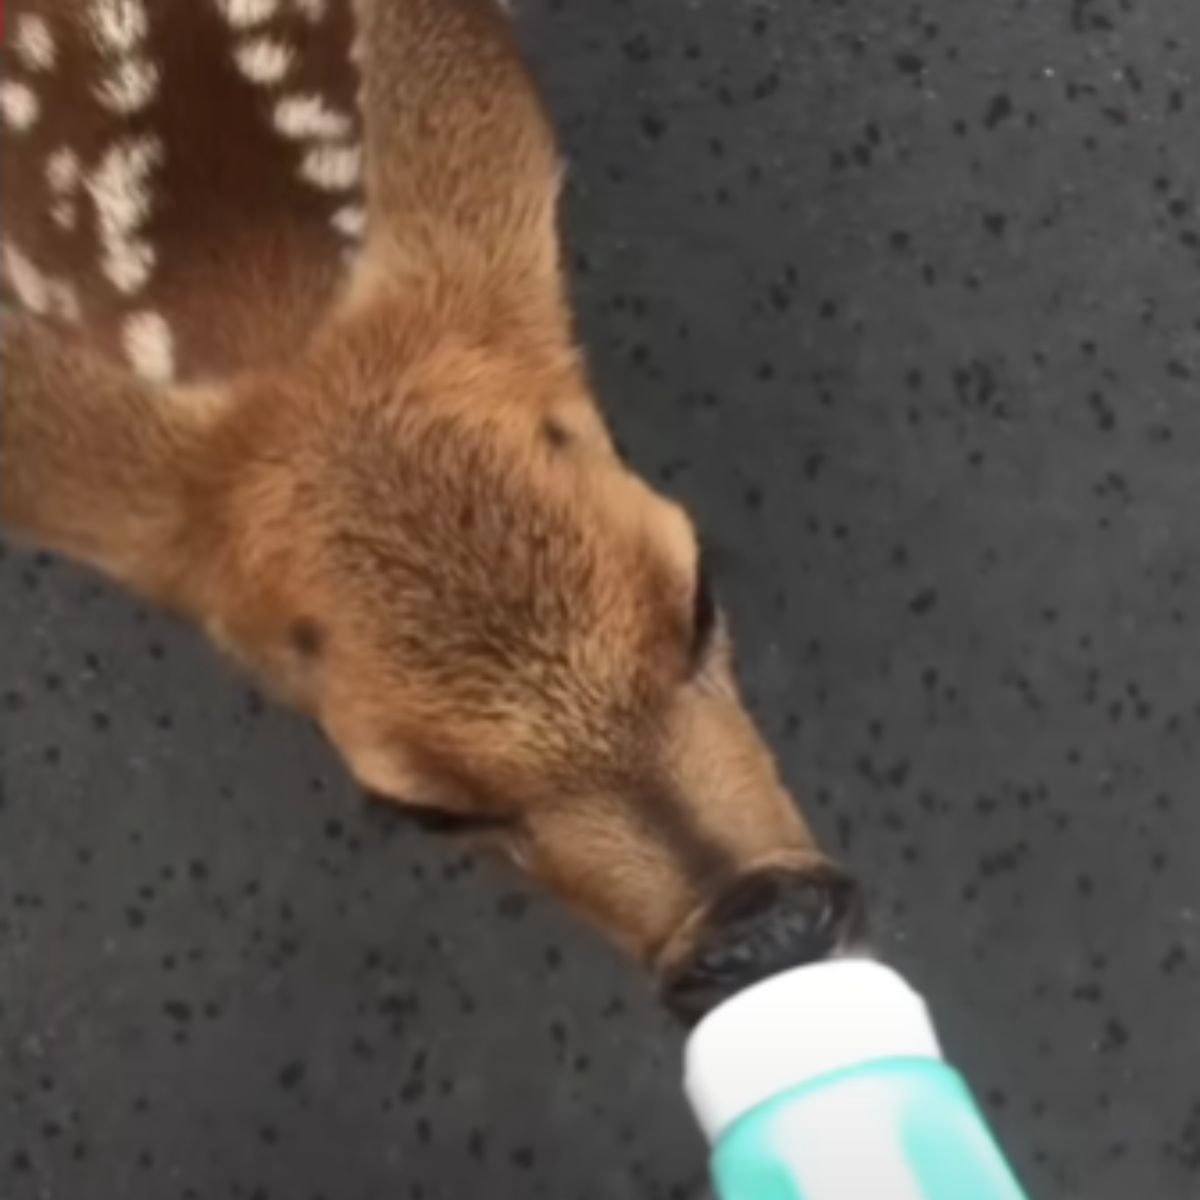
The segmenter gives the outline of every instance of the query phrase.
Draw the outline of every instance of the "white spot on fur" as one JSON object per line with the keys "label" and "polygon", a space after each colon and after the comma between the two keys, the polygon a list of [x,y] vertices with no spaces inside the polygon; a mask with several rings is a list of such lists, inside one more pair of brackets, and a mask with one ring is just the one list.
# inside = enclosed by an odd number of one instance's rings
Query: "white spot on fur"
{"label": "white spot on fur", "polygon": [[113,112],[124,115],[131,115],[144,109],[154,98],[157,93],[160,77],[159,69],[152,63],[141,57],[130,56],[118,61],[111,74],[96,87],[95,94],[102,105]]}
{"label": "white spot on fur", "polygon": [[148,217],[151,207],[149,180],[150,173],[162,160],[163,150],[161,141],[155,137],[146,135],[113,144],[106,152],[98,168],[88,178],[87,187],[96,206],[102,233],[126,234],[136,229]]}
{"label": "white spot on fur", "polygon": [[71,324],[78,324],[81,318],[81,307],[77,293],[70,283],[56,279],[47,279],[47,292],[49,309],[52,314]]}
{"label": "white spot on fur", "polygon": [[157,256],[153,246],[142,238],[123,238],[109,242],[102,250],[101,270],[116,289],[123,295],[132,296],[144,289],[152,277],[157,260]]}
{"label": "white spot on fur", "polygon": [[78,155],[69,147],[64,146],[47,156],[45,172],[47,185],[54,199],[50,209],[51,218],[57,226],[69,232],[77,227],[78,209],[75,199],[81,183],[82,165]]}
{"label": "white spot on fur", "polygon": [[53,203],[50,209],[51,220],[61,229],[68,232],[74,231],[78,225],[78,207],[72,200],[61,200]]}
{"label": "white spot on fur", "polygon": [[337,145],[320,145],[309,150],[304,156],[300,170],[301,177],[321,191],[339,191],[351,189],[360,182],[362,169],[362,149],[359,144],[341,146]]}
{"label": "white spot on fur", "polygon": [[124,323],[122,331],[122,340],[129,362],[137,374],[143,378],[156,383],[168,383],[175,375],[175,355],[174,338],[169,324],[161,314],[151,311],[142,311],[129,316]]}
{"label": "white spot on fur", "polygon": [[348,238],[359,239],[365,234],[367,220],[365,208],[358,205],[347,205],[338,209],[331,218],[331,222],[336,230]]}
{"label": "white spot on fur", "polygon": [[57,56],[57,47],[48,22],[38,14],[26,13],[18,17],[15,23],[13,37],[13,48],[18,58],[25,68],[34,72],[51,70],[55,64]]}
{"label": "white spot on fur", "polygon": [[48,186],[57,197],[73,194],[78,188],[81,177],[81,162],[78,154],[69,147],[64,146],[49,155],[46,162],[46,178]]}
{"label": "white spot on fur", "polygon": [[6,125],[15,132],[25,132],[34,125],[40,115],[40,106],[37,96],[30,87],[23,83],[6,79],[0,87],[0,107],[2,107]]}
{"label": "white spot on fur", "polygon": [[234,50],[234,58],[243,76],[251,82],[261,86],[269,86],[281,82],[291,68],[294,58],[294,49],[279,41],[268,37],[259,37],[242,43]]}
{"label": "white spot on fur", "polygon": [[29,258],[10,242],[5,242],[3,249],[4,271],[21,305],[28,311],[38,315],[49,315],[76,324],[81,316],[79,299],[73,287],[68,283],[44,274]]}
{"label": "white spot on fur", "polygon": [[128,54],[138,48],[149,32],[149,16],[144,0],[93,0],[91,7],[91,22],[93,33],[103,49],[110,54],[119,55]]}
{"label": "white spot on fur", "polygon": [[286,96],[277,103],[274,110],[274,123],[277,131],[287,138],[298,140],[325,140],[342,138],[351,132],[352,124],[350,117],[328,106],[318,94]]}
{"label": "white spot on fur", "polygon": [[40,315],[47,313],[49,305],[48,281],[39,269],[12,243],[5,242],[3,248],[3,260],[5,273],[13,290],[22,306],[32,313]]}
{"label": "white spot on fur", "polygon": [[241,30],[248,29],[270,20],[278,11],[278,0],[217,0],[217,6],[226,20],[233,28]]}
{"label": "white spot on fur", "polygon": [[321,21],[327,15],[327,0],[293,0],[294,7],[309,21],[315,23]]}
{"label": "white spot on fur", "polygon": [[158,138],[146,135],[114,144],[105,154],[99,166],[87,179],[86,186],[95,204],[101,241],[101,269],[118,291],[129,296],[143,288],[152,274],[156,259],[154,248],[142,238],[135,236],[152,210],[151,173],[162,161],[164,147]]}

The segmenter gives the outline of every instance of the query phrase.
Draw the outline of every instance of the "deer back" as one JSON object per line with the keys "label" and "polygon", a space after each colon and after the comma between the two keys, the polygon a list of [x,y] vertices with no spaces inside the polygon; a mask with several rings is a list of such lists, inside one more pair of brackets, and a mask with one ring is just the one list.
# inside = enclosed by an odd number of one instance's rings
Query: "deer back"
{"label": "deer back", "polygon": [[[544,243],[552,221],[553,148],[523,72],[494,27],[504,19],[488,4],[441,5],[419,1],[354,7],[349,0],[18,0],[9,7],[3,53],[2,107],[5,127],[4,272],[10,299],[156,383],[187,381],[289,363],[347,284],[372,225],[428,251],[475,237],[514,247],[523,240],[510,226],[523,221]],[[526,194],[512,186],[511,170],[497,162],[522,141],[524,123],[541,153]],[[515,96],[524,113],[505,112],[505,96]],[[376,132],[363,117],[377,108]],[[367,161],[376,184],[367,196]]]}

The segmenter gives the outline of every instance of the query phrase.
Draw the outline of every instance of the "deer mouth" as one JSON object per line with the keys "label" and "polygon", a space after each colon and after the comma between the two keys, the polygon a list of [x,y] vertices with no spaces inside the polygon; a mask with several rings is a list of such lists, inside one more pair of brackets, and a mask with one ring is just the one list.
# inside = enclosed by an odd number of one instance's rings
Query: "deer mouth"
{"label": "deer mouth", "polygon": [[668,1010],[688,1028],[736,992],[779,972],[861,950],[866,946],[866,913],[861,889],[851,876],[825,861],[805,867],[767,866],[744,873],[714,899],[688,919],[659,955],[660,994]]}

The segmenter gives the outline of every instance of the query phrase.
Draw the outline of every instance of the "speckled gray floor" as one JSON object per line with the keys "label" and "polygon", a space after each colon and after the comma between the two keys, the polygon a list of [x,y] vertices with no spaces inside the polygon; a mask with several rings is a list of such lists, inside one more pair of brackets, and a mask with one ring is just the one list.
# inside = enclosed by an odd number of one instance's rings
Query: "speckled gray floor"
{"label": "speckled gray floor", "polygon": [[[634,459],[694,504],[717,546],[751,693],[818,825],[870,882],[884,942],[935,999],[950,1046],[975,1081],[1037,1198],[1185,1200],[1200,1189],[1200,7],[1195,0],[778,0],[548,1],[525,4],[522,27],[562,126],[571,164],[568,204],[576,291],[601,390]],[[10,552],[0,562],[0,720],[0,1193],[8,1200],[387,1200],[424,1197],[691,1198],[703,1190],[701,1151],[676,1093],[677,1039],[619,960],[509,877],[363,810],[327,751],[301,723],[264,705],[194,637],[67,566]]]}

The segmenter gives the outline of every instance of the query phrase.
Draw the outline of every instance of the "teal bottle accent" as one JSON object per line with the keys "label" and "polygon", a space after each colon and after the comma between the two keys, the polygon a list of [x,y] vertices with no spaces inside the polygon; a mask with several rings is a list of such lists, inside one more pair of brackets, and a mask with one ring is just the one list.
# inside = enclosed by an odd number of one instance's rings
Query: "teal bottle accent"
{"label": "teal bottle accent", "polygon": [[719,1139],[712,1161],[713,1175],[721,1200],[1027,1200],[966,1085],[956,1071],[935,1059],[881,1060],[834,1072],[789,1090],[744,1115]]}

